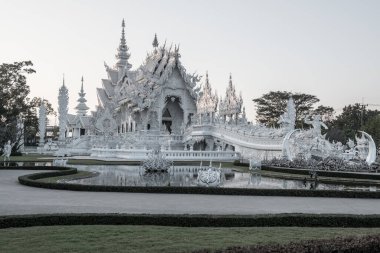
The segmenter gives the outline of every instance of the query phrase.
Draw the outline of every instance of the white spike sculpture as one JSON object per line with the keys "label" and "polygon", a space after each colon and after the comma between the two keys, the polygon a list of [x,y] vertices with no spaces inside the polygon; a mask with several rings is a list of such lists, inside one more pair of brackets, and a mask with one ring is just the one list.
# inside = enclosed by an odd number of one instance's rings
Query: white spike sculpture
{"label": "white spike sculpture", "polygon": [[58,106],[59,120],[59,140],[61,141],[65,140],[65,136],[66,126],[68,111],[68,105],[69,99],[68,90],[65,85],[64,81],[63,79],[63,84],[59,90],[58,102],[59,108]]}
{"label": "white spike sculpture", "polygon": [[42,98],[41,100],[41,104],[39,110],[39,131],[40,137],[39,144],[42,148],[44,146],[45,140],[44,140],[46,129],[46,109]]}

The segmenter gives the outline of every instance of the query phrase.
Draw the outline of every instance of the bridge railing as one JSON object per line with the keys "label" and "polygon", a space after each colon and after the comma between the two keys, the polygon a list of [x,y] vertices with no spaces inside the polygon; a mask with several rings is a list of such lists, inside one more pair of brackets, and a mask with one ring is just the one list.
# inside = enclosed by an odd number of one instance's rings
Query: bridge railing
{"label": "bridge railing", "polygon": [[[231,151],[202,151],[180,150],[162,150],[161,152],[163,156],[169,160],[178,161],[176,160],[199,161],[233,161],[239,159],[239,154],[235,152]],[[146,159],[153,152],[152,150],[136,149],[120,149],[98,148],[91,148],[91,157],[108,158],[116,158],[134,161],[140,161]]]}
{"label": "bridge railing", "polygon": [[186,129],[184,137],[185,140],[191,136],[202,134],[209,135],[217,135],[215,134],[223,135],[226,137],[232,138],[239,141],[247,142],[266,145],[278,145],[282,143],[283,137],[279,135],[271,135],[267,133],[254,134],[252,133],[253,129],[246,129],[235,126],[220,124],[215,124],[213,125],[195,125],[190,128]]}

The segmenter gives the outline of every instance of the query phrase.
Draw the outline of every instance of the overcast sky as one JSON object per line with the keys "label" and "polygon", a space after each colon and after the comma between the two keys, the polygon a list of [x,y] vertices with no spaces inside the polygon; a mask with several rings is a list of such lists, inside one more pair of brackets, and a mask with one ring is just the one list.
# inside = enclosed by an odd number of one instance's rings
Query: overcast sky
{"label": "overcast sky", "polygon": [[125,17],[127,42],[131,55],[130,62],[135,69],[142,63],[148,51],[152,50],[153,37],[156,32],[160,43],[180,43],[181,61],[190,73],[196,72],[203,75],[208,70],[211,86],[224,96],[230,71],[237,90],[242,92],[248,117],[253,120],[255,108],[252,99],[270,91],[283,90],[317,95],[323,105],[332,106],[339,111],[345,105],[363,101],[372,104],[380,104],[380,1],[358,0],[314,0],[265,1],[241,0],[179,0],[123,1],[59,0],[34,1],[0,0],[0,63],[27,60],[31,60],[37,73],[29,76],[28,81],[31,88],[31,96],[40,96],[49,100],[56,108],[58,92],[64,72],[70,96],[70,112],[74,112],[82,74],[84,78],[84,86],[89,106],[93,111],[97,103],[96,88],[101,86],[101,78],[107,78],[103,61],[113,66],[115,62],[115,53],[120,40],[121,20]]}

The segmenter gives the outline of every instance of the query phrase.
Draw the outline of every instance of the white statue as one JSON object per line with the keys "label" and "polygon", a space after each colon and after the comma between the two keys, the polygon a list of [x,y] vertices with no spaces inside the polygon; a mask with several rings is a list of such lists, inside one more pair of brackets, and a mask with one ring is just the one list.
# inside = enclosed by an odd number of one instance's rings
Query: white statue
{"label": "white statue", "polygon": [[294,101],[292,97],[290,97],[287,104],[287,109],[280,117],[280,118],[277,123],[281,125],[287,132],[294,130],[295,128],[296,112],[295,105]]}
{"label": "white statue", "polygon": [[11,143],[11,142],[9,139],[8,142],[5,144],[4,145],[3,150],[4,162],[6,161],[10,161],[10,157],[12,149],[15,144],[16,143]]}
{"label": "white statue", "polygon": [[318,137],[321,136],[321,127],[328,129],[328,128],[321,120],[321,116],[319,115],[314,115],[313,118],[313,120],[310,120],[306,118],[305,119],[304,121],[305,123],[313,126],[312,132],[314,137]]}

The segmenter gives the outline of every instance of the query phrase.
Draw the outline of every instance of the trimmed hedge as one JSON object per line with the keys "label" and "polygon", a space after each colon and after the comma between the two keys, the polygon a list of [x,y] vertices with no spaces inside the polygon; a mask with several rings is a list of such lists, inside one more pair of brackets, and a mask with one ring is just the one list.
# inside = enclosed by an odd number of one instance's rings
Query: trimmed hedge
{"label": "trimmed hedge", "polygon": [[294,226],[299,227],[380,227],[380,215],[329,215],[307,214],[283,214],[242,216],[226,215],[183,215],[129,214],[39,214],[37,215],[0,216],[0,228],[42,226],[65,225],[151,225],[168,226],[191,227],[275,227],[279,226],[286,227],[290,227]]}
{"label": "trimmed hedge", "polygon": [[64,167],[47,167],[47,170],[52,170],[56,169],[59,171],[37,173],[21,176],[18,179],[21,184],[34,187],[63,190],[82,191],[109,192],[159,193],[182,194],[201,194],[224,195],[269,196],[282,196],[305,197],[327,197],[350,198],[380,198],[380,192],[360,191],[346,191],[324,190],[289,189],[263,189],[243,188],[189,187],[172,187],[158,186],[154,187],[136,186],[120,186],[98,185],[87,185],[79,184],[47,182],[37,181],[38,179],[50,177],[54,177],[73,174],[77,173],[77,169]]}
{"label": "trimmed hedge", "polygon": [[66,170],[71,168],[66,167],[54,166],[0,166],[0,170]]}
{"label": "trimmed hedge", "polygon": [[266,245],[244,246],[229,247],[223,250],[209,251],[211,250],[202,250],[192,252],[194,253],[209,253],[213,252],[218,253],[272,253],[276,252],[287,253],[353,253],[376,253],[380,252],[380,235],[368,235],[361,237],[338,237],[333,239],[317,240],[311,240],[291,243],[282,245],[276,244]]}
{"label": "trimmed hedge", "polygon": [[[380,173],[378,174],[359,173],[351,172],[335,171],[331,171],[317,170],[318,176],[328,177],[332,177],[349,178],[361,179],[380,180]],[[263,165],[262,170],[284,173],[302,175],[309,175],[310,170],[309,169],[301,168],[289,168],[283,167],[267,166]],[[234,161],[233,165],[243,167],[249,167],[249,164],[238,161]]]}
{"label": "trimmed hedge", "polygon": [[[351,178],[360,179],[380,180],[380,174],[372,174],[360,173],[348,172],[328,171],[324,171],[318,170],[317,172],[318,176],[329,177]],[[287,173],[291,174],[308,175],[310,170],[306,169],[288,168],[281,167],[267,166],[263,166],[262,169],[268,171]]]}

